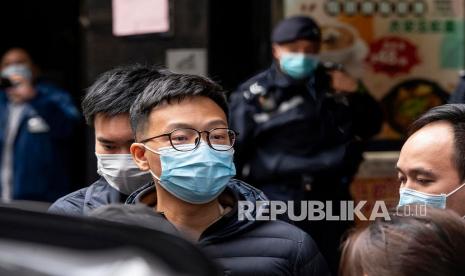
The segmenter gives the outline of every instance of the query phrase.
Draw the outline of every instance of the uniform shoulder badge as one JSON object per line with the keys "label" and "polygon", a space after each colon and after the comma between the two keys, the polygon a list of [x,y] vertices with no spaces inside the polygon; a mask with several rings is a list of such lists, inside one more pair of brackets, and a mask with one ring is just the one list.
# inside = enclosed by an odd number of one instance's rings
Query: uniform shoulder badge
{"label": "uniform shoulder badge", "polygon": [[266,88],[261,85],[257,83],[259,82],[254,82],[249,88],[250,92],[254,95],[264,95],[266,92]]}
{"label": "uniform shoulder badge", "polygon": [[258,82],[254,82],[253,84],[249,86],[249,88],[243,92],[244,97],[248,100],[254,98],[258,96],[264,95],[266,94],[266,90],[263,86],[258,84]]}

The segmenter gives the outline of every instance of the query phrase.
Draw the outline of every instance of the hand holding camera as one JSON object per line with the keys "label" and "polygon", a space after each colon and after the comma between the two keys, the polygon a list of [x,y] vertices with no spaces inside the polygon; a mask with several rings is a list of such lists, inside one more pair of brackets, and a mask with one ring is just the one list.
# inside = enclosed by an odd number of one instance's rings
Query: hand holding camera
{"label": "hand holding camera", "polygon": [[31,100],[35,97],[37,93],[33,86],[32,81],[32,74],[30,69],[25,65],[19,64],[15,64],[7,67],[1,72],[2,81],[1,81],[3,88],[5,88],[8,97],[11,102],[16,103],[21,103],[26,102]]}
{"label": "hand holding camera", "polygon": [[333,92],[337,94],[346,93],[355,93],[358,89],[358,83],[357,79],[351,76],[344,70],[344,66],[342,64],[331,62],[322,62],[322,66],[325,68],[327,73],[331,79],[331,87]]}
{"label": "hand holding camera", "polygon": [[358,88],[358,84],[357,80],[349,75],[343,71],[337,70],[332,71],[328,72],[331,77],[332,81],[332,87],[336,93],[352,93],[356,92]]}

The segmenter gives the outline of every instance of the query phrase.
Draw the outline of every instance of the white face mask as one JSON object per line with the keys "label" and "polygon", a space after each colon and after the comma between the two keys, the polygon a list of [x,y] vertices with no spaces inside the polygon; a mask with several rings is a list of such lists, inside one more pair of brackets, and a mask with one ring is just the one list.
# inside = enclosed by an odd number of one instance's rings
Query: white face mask
{"label": "white face mask", "polygon": [[96,152],[97,160],[98,174],[105,178],[106,181],[114,188],[124,194],[129,195],[136,190],[146,184],[152,181],[152,178],[149,172],[141,171],[134,162],[130,154],[97,154]]}

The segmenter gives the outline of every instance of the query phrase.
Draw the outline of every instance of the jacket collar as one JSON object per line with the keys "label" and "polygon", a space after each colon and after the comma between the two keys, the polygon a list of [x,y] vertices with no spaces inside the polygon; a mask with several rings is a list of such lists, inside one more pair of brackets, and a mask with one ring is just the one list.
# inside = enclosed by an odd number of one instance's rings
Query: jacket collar
{"label": "jacket collar", "polygon": [[[267,201],[268,199],[263,192],[241,181],[235,179],[231,179],[228,184],[224,192],[218,198],[221,204],[231,207],[231,211],[226,214],[220,219],[214,223],[203,232],[199,240],[200,244],[210,243],[220,239],[241,233],[261,222],[257,221],[243,220],[238,220],[238,201],[250,201],[255,207],[257,201]],[[153,207],[156,203],[156,189],[153,182],[148,185],[143,187],[131,194],[126,201],[126,204],[136,204],[141,203]],[[255,209],[251,214],[255,217]]]}
{"label": "jacket collar", "polygon": [[277,62],[273,62],[269,71],[267,75],[267,83],[273,83],[276,87],[283,88],[288,88],[293,86],[298,87],[305,86],[314,100],[315,100],[317,96],[315,87],[316,73],[320,71],[320,65],[317,69],[310,77],[301,81],[296,80],[285,74],[281,71]]}
{"label": "jacket collar", "polygon": [[87,188],[86,190],[83,209],[85,214],[96,208],[106,205],[110,202],[119,202],[124,203],[127,197],[127,195],[121,193],[117,190],[112,187],[102,176],[97,181]]}

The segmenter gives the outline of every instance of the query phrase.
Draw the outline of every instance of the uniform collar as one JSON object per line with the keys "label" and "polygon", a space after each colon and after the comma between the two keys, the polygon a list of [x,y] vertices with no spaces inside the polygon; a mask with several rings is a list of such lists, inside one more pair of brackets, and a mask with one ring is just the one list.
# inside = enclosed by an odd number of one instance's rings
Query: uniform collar
{"label": "uniform collar", "polygon": [[305,79],[301,81],[296,80],[285,74],[279,69],[279,65],[277,62],[273,62],[271,69],[268,76],[268,81],[275,84],[278,87],[282,88],[286,88],[294,86],[298,87],[299,86],[306,86],[306,89],[312,97],[314,99],[316,99],[315,82],[315,72],[310,77]]}
{"label": "uniform collar", "polygon": [[277,86],[282,88],[289,87],[295,85],[296,85],[297,82],[289,76],[285,74],[280,70],[279,65],[277,62],[273,62],[270,72],[269,76],[270,80],[271,81]]}

